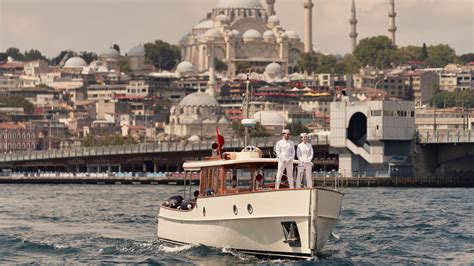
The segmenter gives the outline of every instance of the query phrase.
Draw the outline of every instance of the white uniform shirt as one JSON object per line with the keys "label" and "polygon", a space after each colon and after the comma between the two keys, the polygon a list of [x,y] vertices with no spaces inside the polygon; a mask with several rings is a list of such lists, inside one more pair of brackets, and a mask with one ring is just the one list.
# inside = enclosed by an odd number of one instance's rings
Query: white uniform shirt
{"label": "white uniform shirt", "polygon": [[313,148],[311,144],[301,142],[297,147],[297,157],[300,162],[311,162],[313,158],[314,153],[313,152]]}
{"label": "white uniform shirt", "polygon": [[275,151],[277,155],[277,157],[280,161],[284,161],[293,160],[295,155],[295,151],[294,144],[291,140],[287,140],[283,139],[277,142],[275,146]]}

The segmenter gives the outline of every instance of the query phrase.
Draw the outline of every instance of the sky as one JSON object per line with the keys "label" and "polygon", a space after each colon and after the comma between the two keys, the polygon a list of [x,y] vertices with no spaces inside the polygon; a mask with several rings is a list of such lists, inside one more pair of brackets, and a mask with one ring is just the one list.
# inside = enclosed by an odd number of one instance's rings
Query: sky
{"label": "sky", "polygon": [[[98,54],[115,43],[119,44],[122,51],[126,52],[135,45],[160,39],[175,44],[215,6],[218,0],[0,0],[0,51],[4,51],[9,47],[16,47],[23,51],[27,49],[38,49],[48,57],[55,57],[61,50],[68,49],[79,51],[92,51]],[[474,52],[474,0],[396,0],[397,24],[397,42],[398,46],[415,45],[421,46],[424,41],[427,45],[448,44],[459,54]],[[315,48],[325,53],[344,54],[350,51],[349,24],[351,0],[313,0],[315,7],[313,13],[313,41]],[[356,0],[359,39],[379,35],[388,35],[388,20],[389,0]],[[303,38],[303,0],[276,0],[276,13],[285,29],[294,30]],[[265,1],[261,0],[262,4],[266,6]]]}

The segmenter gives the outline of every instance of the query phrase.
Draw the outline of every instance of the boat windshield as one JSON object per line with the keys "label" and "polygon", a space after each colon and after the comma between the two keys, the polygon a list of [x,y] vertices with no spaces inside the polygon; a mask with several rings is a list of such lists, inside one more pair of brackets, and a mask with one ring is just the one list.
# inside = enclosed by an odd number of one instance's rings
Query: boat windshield
{"label": "boat windshield", "polygon": [[215,167],[202,168],[201,170],[200,195],[205,196],[223,195],[244,192],[249,192],[263,190],[273,189],[276,175],[276,164],[250,164],[246,165],[231,165]]}

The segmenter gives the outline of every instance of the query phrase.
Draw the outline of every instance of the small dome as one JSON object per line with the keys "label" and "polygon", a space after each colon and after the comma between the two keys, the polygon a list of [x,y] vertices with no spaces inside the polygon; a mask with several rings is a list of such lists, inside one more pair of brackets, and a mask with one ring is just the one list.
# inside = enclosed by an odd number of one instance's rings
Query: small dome
{"label": "small dome", "polygon": [[209,19],[210,20],[206,20],[201,22],[194,27],[194,29],[209,29],[214,27],[214,21]]}
{"label": "small dome", "polygon": [[221,14],[219,15],[214,19],[217,21],[221,22],[223,24],[229,24],[230,22],[230,20],[228,16]]}
{"label": "small dome", "polygon": [[288,38],[294,40],[298,40],[300,39],[297,33],[293,31],[289,30],[290,31],[286,31],[286,34]]}
{"label": "small dome", "polygon": [[187,61],[182,61],[184,62],[179,63],[176,70],[177,73],[182,76],[192,75],[194,72],[194,68],[192,63]]}
{"label": "small dome", "polygon": [[222,38],[223,36],[223,34],[219,31],[215,29],[211,29],[207,31],[204,35],[207,39],[215,39]]}
{"label": "small dome", "polygon": [[87,67],[88,65],[85,60],[80,57],[72,57],[68,59],[64,65],[63,68],[80,68]]}
{"label": "small dome", "polygon": [[269,23],[273,24],[278,25],[280,24],[280,20],[277,16],[273,15],[268,18],[268,23]]}
{"label": "small dome", "polygon": [[187,106],[214,106],[218,108],[219,104],[215,98],[206,93],[199,91],[198,92],[192,93],[184,97],[178,105],[182,107]]}
{"label": "small dome", "polygon": [[141,44],[138,45],[130,49],[128,53],[128,56],[132,56],[141,57],[145,56],[145,49],[143,45]]}
{"label": "small dome", "polygon": [[280,126],[285,123],[284,122],[284,118],[281,112],[273,110],[261,110],[263,111],[256,112],[254,115],[254,119],[258,122],[263,126]]}
{"label": "small dome", "polygon": [[263,9],[263,7],[259,0],[218,0],[216,7],[216,9]]}
{"label": "small dome", "polygon": [[232,32],[236,38],[240,38],[241,36],[241,35],[240,31],[239,31],[235,29],[233,29]]}
{"label": "small dome", "polygon": [[100,66],[97,71],[97,73],[105,73],[109,72],[108,68],[105,66]]}
{"label": "small dome", "polygon": [[255,41],[261,39],[262,37],[261,33],[256,30],[252,29],[251,29],[247,31],[243,34],[244,41]]}
{"label": "small dome", "polygon": [[264,32],[263,37],[266,40],[274,39],[275,37],[274,33],[272,31],[268,30]]}
{"label": "small dome", "polygon": [[280,64],[273,62],[269,64],[268,64],[265,69],[265,73],[273,77],[273,76],[277,76],[281,74],[282,72],[282,68]]}
{"label": "small dome", "polygon": [[201,138],[197,135],[193,135],[187,139],[189,142],[200,142],[201,140]]}
{"label": "small dome", "polygon": [[120,57],[120,53],[116,50],[113,48],[109,48],[105,50],[100,54],[101,59],[102,58],[111,59],[118,59]]}

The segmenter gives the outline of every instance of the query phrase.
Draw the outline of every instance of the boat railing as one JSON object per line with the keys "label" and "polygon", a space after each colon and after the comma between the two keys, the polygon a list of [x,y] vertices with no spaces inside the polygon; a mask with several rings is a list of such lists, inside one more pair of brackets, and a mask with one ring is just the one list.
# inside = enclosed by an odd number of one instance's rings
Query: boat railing
{"label": "boat railing", "polygon": [[342,192],[344,189],[344,183],[343,176],[337,171],[333,170],[331,171],[321,171],[313,172],[313,183],[315,187],[321,187],[329,189],[331,189]]}

